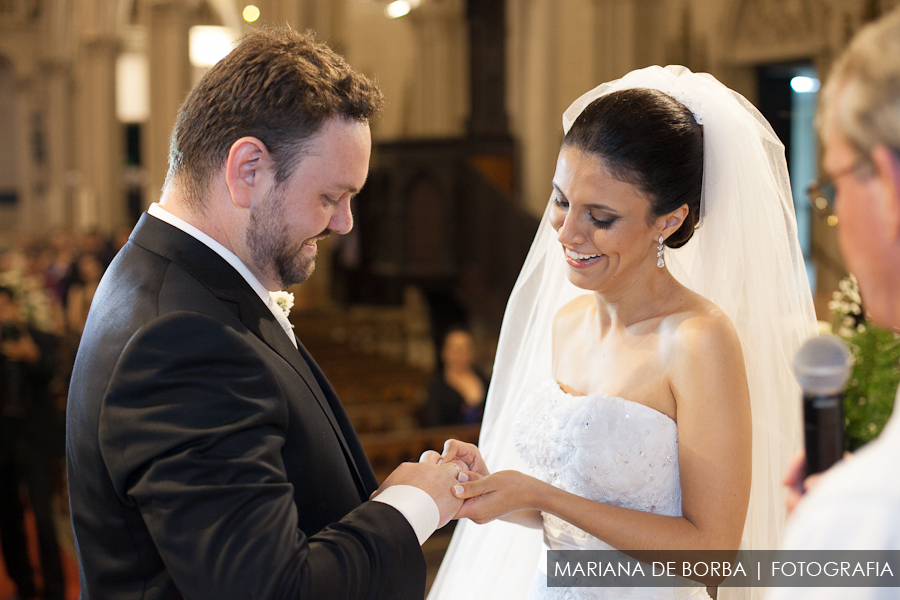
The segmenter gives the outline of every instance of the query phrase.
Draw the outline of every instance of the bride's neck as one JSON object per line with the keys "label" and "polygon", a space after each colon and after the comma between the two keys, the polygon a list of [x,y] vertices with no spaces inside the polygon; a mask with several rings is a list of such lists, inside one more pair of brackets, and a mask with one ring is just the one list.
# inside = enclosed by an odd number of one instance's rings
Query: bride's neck
{"label": "bride's neck", "polygon": [[682,287],[668,271],[664,270],[653,274],[646,278],[612,290],[596,291],[594,293],[601,328],[604,332],[616,328],[626,328],[649,319],[675,312],[670,303]]}

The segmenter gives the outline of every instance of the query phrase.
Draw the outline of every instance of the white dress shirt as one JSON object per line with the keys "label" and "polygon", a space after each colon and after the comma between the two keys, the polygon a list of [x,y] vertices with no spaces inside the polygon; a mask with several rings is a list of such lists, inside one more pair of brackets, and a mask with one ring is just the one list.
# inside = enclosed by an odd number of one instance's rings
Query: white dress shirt
{"label": "white dress shirt", "polygon": [[[165,209],[157,203],[153,203],[148,210],[148,214],[173,226],[190,235],[214,251],[233,267],[247,282],[274,315],[295,347],[297,342],[288,318],[271,297],[269,292],[236,255],[210,236]],[[381,502],[394,507],[405,517],[412,527],[421,545],[436,530],[440,520],[440,514],[436,502],[428,493],[418,487],[407,485],[395,485],[384,490],[374,501]]]}

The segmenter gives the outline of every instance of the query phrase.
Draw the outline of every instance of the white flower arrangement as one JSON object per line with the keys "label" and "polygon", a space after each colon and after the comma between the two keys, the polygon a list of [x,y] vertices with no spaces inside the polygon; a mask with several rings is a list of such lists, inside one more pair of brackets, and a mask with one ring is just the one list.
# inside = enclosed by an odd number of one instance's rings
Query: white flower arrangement
{"label": "white flower arrangement", "polygon": [[[289,319],[290,312],[294,305],[294,297],[293,293],[282,291],[270,292],[270,296],[280,309],[283,311],[285,318]],[[293,324],[291,324],[291,328],[294,328]]]}
{"label": "white flower arrangement", "polygon": [[20,303],[23,320],[30,326],[47,333],[56,333],[57,325],[52,301],[37,279],[33,277],[27,277],[17,270],[0,273],[0,285],[10,288],[16,295],[16,299]]}
{"label": "white flower arrangement", "polygon": [[833,312],[834,330],[846,343],[854,359],[853,371],[844,394],[845,440],[849,450],[853,450],[875,438],[881,431],[891,414],[900,377],[900,336],[897,332],[879,327],[867,321],[857,282],[852,275],[840,281],[839,290],[834,292],[828,308]]}
{"label": "white flower arrangement", "polygon": [[839,281],[839,290],[834,292],[828,306],[837,319],[837,335],[846,338],[852,337],[854,329],[861,333],[865,331],[865,326],[862,322],[864,318],[862,314],[861,301],[857,280],[852,274]]}

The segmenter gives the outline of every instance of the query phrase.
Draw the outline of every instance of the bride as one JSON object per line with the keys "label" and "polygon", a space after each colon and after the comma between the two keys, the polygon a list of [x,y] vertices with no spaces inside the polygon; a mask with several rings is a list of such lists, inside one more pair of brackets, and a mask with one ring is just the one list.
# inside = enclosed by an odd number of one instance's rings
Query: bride
{"label": "bride", "polygon": [[[768,124],[750,103],[709,76],[678,67],[649,67],[597,88],[575,101],[562,118],[567,133],[558,158],[551,199],[506,310],[479,449],[449,440],[442,459],[462,458],[472,471],[456,493],[467,500],[459,515],[487,525],[460,522],[429,598],[708,598],[704,585],[686,581],[678,588],[547,588],[542,547],[552,549],[687,550],[774,549],[785,517],[779,473],[800,443],[799,394],[789,364],[796,350],[816,330],[811,295],[799,247],[783,147]],[[719,598],[749,596],[748,590],[721,588]]]}

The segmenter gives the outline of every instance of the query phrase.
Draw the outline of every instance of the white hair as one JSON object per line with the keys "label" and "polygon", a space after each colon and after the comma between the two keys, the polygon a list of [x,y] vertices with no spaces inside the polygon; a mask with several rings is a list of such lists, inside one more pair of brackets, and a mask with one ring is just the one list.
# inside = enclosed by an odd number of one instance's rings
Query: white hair
{"label": "white hair", "polygon": [[821,120],[831,110],[835,111],[837,125],[841,133],[856,149],[864,159],[868,159],[873,148],[878,145],[885,145],[900,156],[900,6],[884,17],[864,27],[854,38],[848,48],[833,66],[822,95],[819,114]]}

